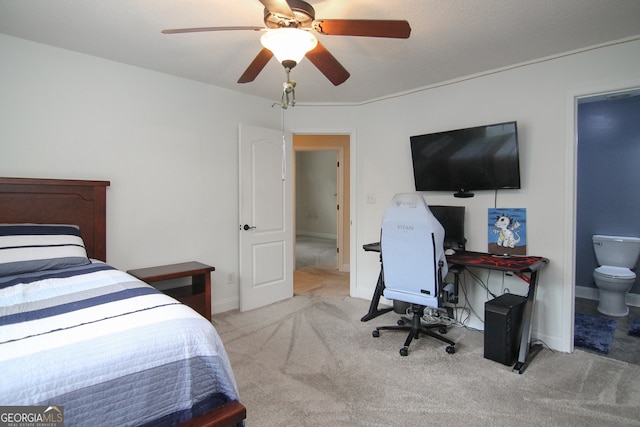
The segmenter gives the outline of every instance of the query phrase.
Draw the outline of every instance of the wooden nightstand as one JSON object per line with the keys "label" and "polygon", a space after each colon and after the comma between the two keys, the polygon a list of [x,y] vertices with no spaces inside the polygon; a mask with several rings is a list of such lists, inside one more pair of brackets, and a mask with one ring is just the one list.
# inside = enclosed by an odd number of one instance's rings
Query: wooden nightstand
{"label": "wooden nightstand", "polygon": [[211,320],[211,280],[210,273],[216,269],[212,266],[197,262],[194,261],[182,263],[130,270],[126,272],[131,275],[153,286],[155,283],[178,278],[191,277],[191,284],[174,288],[167,289],[163,289],[162,292],[176,299],[192,308],[208,320]]}

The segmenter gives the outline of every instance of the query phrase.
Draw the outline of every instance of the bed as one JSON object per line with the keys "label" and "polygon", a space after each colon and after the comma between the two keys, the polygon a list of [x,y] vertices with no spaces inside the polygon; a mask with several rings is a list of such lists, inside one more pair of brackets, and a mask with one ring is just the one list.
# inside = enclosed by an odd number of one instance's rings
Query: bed
{"label": "bed", "polygon": [[106,263],[106,191],[109,181],[52,180],[48,179],[0,178],[0,369],[4,376],[0,384],[0,404],[4,406],[62,406],[65,425],[174,426],[230,426],[243,425],[247,410],[239,401],[234,375],[223,344],[211,323],[186,306]]}

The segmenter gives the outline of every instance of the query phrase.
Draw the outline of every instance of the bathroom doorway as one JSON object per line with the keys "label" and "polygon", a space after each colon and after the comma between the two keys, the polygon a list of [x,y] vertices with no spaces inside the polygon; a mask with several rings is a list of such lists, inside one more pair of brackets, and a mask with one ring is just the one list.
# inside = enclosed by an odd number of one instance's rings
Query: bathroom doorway
{"label": "bathroom doorway", "polygon": [[[591,239],[593,234],[640,236],[640,225],[637,220],[637,213],[640,208],[640,195],[637,191],[637,184],[640,180],[640,124],[640,88],[636,89],[582,97],[577,99],[576,208],[575,243],[575,312],[602,316],[596,309],[598,302],[598,290],[593,281],[593,271],[597,266]],[[627,336],[628,325],[634,317],[640,317],[640,278],[626,297],[632,314],[625,318],[617,318],[617,327],[609,357],[634,363],[640,363],[640,339]]]}

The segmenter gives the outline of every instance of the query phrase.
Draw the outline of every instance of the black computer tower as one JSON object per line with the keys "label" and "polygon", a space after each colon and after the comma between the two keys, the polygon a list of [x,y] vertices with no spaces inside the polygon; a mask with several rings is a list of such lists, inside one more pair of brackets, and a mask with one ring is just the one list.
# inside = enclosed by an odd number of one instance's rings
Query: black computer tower
{"label": "black computer tower", "polygon": [[521,336],[521,329],[523,312],[526,301],[525,297],[512,294],[504,294],[496,298],[485,303],[484,348],[484,357],[491,360],[507,365],[513,365],[517,361]]}

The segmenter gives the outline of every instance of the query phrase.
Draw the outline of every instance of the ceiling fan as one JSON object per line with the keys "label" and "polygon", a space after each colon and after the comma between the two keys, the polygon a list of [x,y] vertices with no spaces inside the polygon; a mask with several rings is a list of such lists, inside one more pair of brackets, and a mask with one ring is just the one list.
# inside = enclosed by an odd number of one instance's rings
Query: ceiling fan
{"label": "ceiling fan", "polygon": [[[315,9],[304,0],[259,0],[264,6],[264,22],[266,27],[237,26],[227,27],[206,27],[162,30],[164,34],[216,31],[243,30],[264,31],[261,41],[264,46],[239,79],[237,83],[247,83],[254,80],[274,55],[288,72],[305,56],[335,85],[338,86],[347,80],[350,74],[338,61],[316,38],[311,30],[324,35],[356,36],[390,38],[408,38],[411,31],[409,23],[403,20],[320,19],[315,19]],[[296,37],[301,38],[303,45],[297,55],[283,54],[278,51],[278,38],[290,48]]]}

